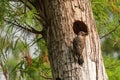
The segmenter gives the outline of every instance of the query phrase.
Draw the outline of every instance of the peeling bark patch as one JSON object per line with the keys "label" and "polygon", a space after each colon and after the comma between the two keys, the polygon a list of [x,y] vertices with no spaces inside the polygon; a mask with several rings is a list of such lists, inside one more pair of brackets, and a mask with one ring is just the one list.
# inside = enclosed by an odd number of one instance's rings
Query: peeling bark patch
{"label": "peeling bark patch", "polygon": [[76,35],[78,35],[79,32],[82,31],[86,33],[87,36],[88,34],[88,28],[86,24],[82,21],[76,20],[73,24],[73,30]]}

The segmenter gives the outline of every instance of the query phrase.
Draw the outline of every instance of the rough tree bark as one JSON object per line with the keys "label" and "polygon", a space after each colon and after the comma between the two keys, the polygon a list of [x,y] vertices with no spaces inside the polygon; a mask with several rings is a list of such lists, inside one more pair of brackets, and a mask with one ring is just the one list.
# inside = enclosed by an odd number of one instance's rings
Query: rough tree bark
{"label": "rough tree bark", "polygon": [[[50,63],[52,70],[53,80],[107,80],[107,76],[105,70],[102,57],[101,55],[100,42],[98,34],[96,30],[95,23],[92,12],[91,5],[89,0],[33,0],[35,1],[30,3],[33,4],[39,13],[39,15],[41,18],[42,23],[44,27],[43,32],[44,33],[43,36],[45,39],[46,40],[49,52],[49,57]],[[73,54],[73,41],[76,36],[76,35],[73,30],[73,27],[76,22],[77,21],[77,27],[80,27],[80,30],[85,32],[86,34],[87,32],[87,36],[85,36],[85,46],[82,53],[84,61],[82,65],[79,65],[79,64],[75,62]],[[78,23],[81,22],[83,23]]]}

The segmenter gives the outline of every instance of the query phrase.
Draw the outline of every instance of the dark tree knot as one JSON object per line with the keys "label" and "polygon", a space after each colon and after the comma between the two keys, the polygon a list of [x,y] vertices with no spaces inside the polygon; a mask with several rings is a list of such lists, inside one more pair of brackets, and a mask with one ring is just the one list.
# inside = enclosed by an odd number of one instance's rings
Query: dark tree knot
{"label": "dark tree knot", "polygon": [[78,64],[81,65],[84,63],[84,60],[81,59],[80,61],[78,58]]}
{"label": "dark tree knot", "polygon": [[56,80],[61,80],[61,78],[57,77]]}

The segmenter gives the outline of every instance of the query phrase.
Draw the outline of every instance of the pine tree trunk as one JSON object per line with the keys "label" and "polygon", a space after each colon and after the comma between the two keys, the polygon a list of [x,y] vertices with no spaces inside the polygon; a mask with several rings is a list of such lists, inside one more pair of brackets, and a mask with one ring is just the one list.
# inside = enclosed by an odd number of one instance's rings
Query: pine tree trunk
{"label": "pine tree trunk", "polygon": [[[101,54],[100,43],[99,36],[96,29],[95,24],[95,23],[92,12],[91,5],[89,0],[43,0],[37,7],[38,13],[39,11],[39,6],[42,6],[42,2],[44,2],[44,14],[46,18],[46,24],[47,22],[46,28],[44,33],[46,33],[46,36],[44,36],[48,46],[49,54],[49,58],[52,70],[53,80],[107,80],[107,76],[105,70],[102,57]],[[82,65],[79,65],[79,64],[75,62],[73,54],[74,54],[73,49],[73,41],[76,36],[76,35],[73,30],[74,22],[75,24],[78,20],[77,26],[79,27],[80,26],[83,31],[87,33],[87,36],[85,36],[85,46],[83,50],[83,57],[84,61]],[[82,26],[84,25],[78,22],[82,22],[86,25],[84,26]]]}

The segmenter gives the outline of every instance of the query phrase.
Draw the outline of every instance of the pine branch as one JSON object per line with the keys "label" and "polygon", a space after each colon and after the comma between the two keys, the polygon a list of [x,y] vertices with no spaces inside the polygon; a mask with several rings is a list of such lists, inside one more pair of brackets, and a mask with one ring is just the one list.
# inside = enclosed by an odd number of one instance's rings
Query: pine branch
{"label": "pine branch", "polygon": [[100,37],[100,39],[101,39],[107,36],[116,31],[119,26],[115,27],[114,29]]}
{"label": "pine branch", "polygon": [[[12,22],[7,20],[4,20],[5,22],[15,25],[16,27],[18,27],[22,29],[35,34],[42,34],[42,31],[39,31],[31,27],[31,26],[29,26],[27,27],[27,26],[23,26],[19,23],[17,21]],[[28,27],[30,27],[28,28]],[[30,29],[29,29],[30,28]]]}

